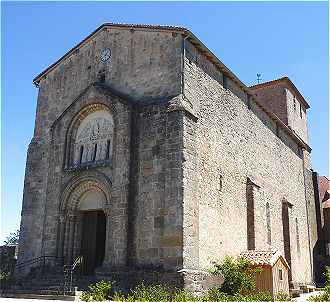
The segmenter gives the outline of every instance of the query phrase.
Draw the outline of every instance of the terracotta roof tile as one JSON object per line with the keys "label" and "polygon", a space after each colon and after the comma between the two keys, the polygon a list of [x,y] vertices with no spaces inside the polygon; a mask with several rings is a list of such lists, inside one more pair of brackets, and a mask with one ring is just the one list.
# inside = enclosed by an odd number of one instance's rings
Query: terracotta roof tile
{"label": "terracotta roof tile", "polygon": [[240,256],[242,258],[250,261],[254,264],[256,265],[267,266],[272,266],[276,263],[279,258],[281,258],[288,268],[290,267],[280,252],[276,251],[269,251],[271,250],[265,251],[249,250],[241,253]]}
{"label": "terracotta roof tile", "polygon": [[323,208],[325,209],[329,209],[330,207],[330,197],[328,200],[323,203]]}

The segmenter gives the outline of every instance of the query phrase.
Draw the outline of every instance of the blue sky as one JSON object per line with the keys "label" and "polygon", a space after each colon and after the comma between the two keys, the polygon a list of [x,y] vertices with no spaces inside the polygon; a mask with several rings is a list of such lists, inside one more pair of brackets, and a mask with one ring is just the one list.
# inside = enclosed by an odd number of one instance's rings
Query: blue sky
{"label": "blue sky", "polygon": [[32,84],[33,78],[104,22],[145,23],[168,25],[179,25],[187,27],[247,85],[256,84],[256,73],[261,73],[263,82],[284,76],[289,76],[311,105],[308,115],[310,128],[310,144],[313,149],[313,168],[322,175],[329,175],[329,92],[329,57],[328,2],[322,2],[132,2],[1,2],[1,101],[1,143],[2,183],[1,198],[2,202],[1,233],[0,241],[19,226],[26,156],[26,151],[33,134],[34,120],[38,90]]}

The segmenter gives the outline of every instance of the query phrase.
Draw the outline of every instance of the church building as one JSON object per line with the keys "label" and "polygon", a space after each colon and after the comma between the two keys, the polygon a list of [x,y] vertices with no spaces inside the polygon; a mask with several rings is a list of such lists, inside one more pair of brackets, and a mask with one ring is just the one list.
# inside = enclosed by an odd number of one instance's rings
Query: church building
{"label": "church building", "polygon": [[281,252],[289,266],[289,280],[292,288],[299,284],[311,284],[314,279],[313,249],[317,239],[314,196],[307,122],[308,103],[290,79],[286,77],[248,87],[231,71],[190,31],[182,27],[106,23],[102,25],[33,80],[39,90],[34,133],[28,149],[22,210],[18,263],[45,255],[55,257],[54,266],[72,263],[77,256],[83,256],[83,273],[87,275],[119,276],[128,283],[149,278],[155,271],[162,282],[170,282],[187,287],[197,287],[200,279],[204,281],[213,260],[222,260],[226,255],[237,256],[248,250]]}

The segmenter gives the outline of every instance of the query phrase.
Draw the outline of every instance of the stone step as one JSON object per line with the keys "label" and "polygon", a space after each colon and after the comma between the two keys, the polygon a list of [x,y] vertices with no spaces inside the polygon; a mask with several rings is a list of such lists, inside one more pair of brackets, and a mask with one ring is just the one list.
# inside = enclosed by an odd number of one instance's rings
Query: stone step
{"label": "stone step", "polygon": [[52,300],[69,301],[78,301],[78,297],[71,295],[62,295],[44,294],[24,293],[10,293],[2,295],[2,297],[9,298],[29,299]]}

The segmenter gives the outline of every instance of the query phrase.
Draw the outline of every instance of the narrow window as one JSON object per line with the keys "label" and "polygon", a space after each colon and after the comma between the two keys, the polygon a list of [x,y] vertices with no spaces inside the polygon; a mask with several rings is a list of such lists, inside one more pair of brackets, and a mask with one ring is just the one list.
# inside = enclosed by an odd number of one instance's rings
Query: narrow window
{"label": "narrow window", "polygon": [[279,269],[279,280],[282,281],[283,281],[283,270],[281,269]]}
{"label": "narrow window", "polygon": [[296,99],[294,96],[293,103],[294,111],[296,111]]}
{"label": "narrow window", "polygon": [[270,206],[268,202],[266,204],[266,216],[267,232],[267,244],[271,245],[271,225],[270,210]]}
{"label": "narrow window", "polygon": [[296,236],[297,252],[299,256],[300,254],[300,240],[299,227],[298,218],[295,219],[296,227]]}
{"label": "narrow window", "polygon": [[107,140],[106,153],[106,159],[109,159],[110,157],[110,140]]}
{"label": "narrow window", "polygon": [[254,200],[254,185],[252,181],[248,178],[247,181],[246,186],[246,190],[247,210],[247,246],[248,250],[254,250],[256,246],[255,237],[255,221]]}
{"label": "narrow window", "polygon": [[95,161],[96,160],[97,150],[97,144],[95,144],[94,147],[93,159],[91,160]]}
{"label": "narrow window", "polygon": [[223,178],[221,174],[219,177],[219,191],[222,191],[223,183]]}
{"label": "narrow window", "polygon": [[300,118],[302,118],[302,105],[300,103]]}
{"label": "narrow window", "polygon": [[[290,217],[289,210],[292,206],[289,202],[284,199],[283,198],[282,205],[282,216],[283,232],[284,252],[285,258],[287,261],[290,267],[291,267],[291,248],[290,227]],[[289,279],[291,282],[292,278],[292,274],[290,269],[288,273],[289,275]]]}
{"label": "narrow window", "polygon": [[81,147],[80,145],[80,150],[79,161],[80,165],[82,163],[84,148],[83,144]]}

